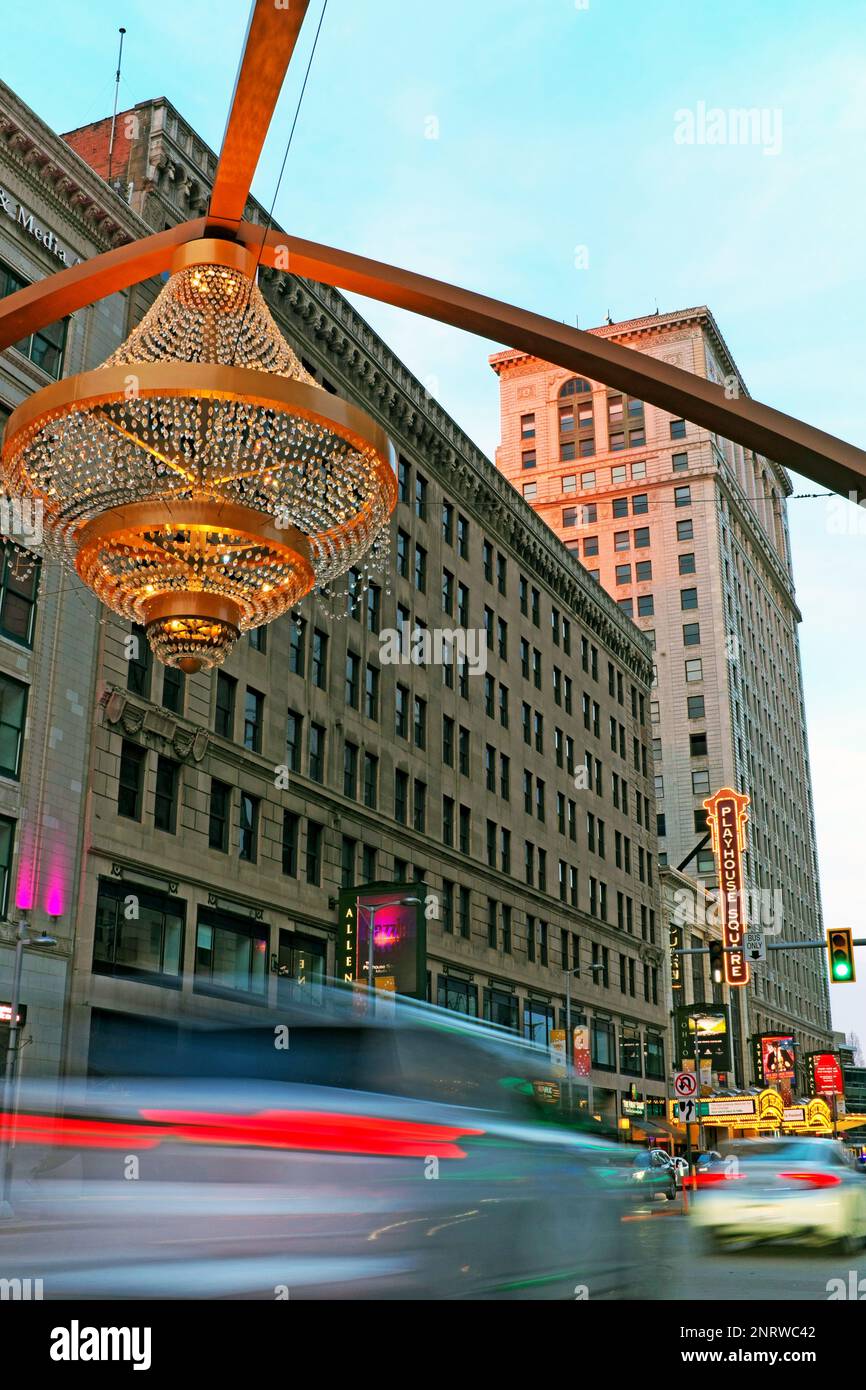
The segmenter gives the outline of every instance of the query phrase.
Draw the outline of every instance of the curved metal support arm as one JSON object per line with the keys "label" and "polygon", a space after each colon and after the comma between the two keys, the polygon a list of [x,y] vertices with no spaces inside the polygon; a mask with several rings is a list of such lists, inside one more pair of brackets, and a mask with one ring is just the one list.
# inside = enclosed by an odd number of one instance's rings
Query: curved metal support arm
{"label": "curved metal support arm", "polygon": [[753,450],[844,496],[866,497],[866,452],[836,437],[745,396],[729,400],[722,387],[699,376],[609,340],[476,293],[406,270],[247,223],[238,228],[238,240],[260,253],[261,263],[426,316],[522,351],[625,392]]}

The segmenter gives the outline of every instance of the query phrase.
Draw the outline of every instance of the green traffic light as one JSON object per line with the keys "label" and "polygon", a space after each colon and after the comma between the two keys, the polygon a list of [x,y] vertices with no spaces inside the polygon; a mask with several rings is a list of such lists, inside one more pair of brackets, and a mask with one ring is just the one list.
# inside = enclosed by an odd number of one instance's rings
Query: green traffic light
{"label": "green traffic light", "polygon": [[833,963],[833,976],[835,980],[846,980],[850,978],[851,970],[850,964],[847,960],[843,959]]}

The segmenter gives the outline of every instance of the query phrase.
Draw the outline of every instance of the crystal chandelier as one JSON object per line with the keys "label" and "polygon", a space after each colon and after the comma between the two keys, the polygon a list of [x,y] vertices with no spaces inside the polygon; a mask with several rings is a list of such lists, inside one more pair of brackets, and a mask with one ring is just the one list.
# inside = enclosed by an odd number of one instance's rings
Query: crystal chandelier
{"label": "crystal chandelier", "polygon": [[47,548],[75,571],[109,609],[143,626],[157,659],[188,672],[221,664],[242,631],[273,620],[315,587],[327,586],[368,552],[384,545],[396,495],[393,449],[386,434],[363,412],[318,386],[282,337],[254,280],[255,257],[233,241],[201,240],[185,243],[175,255],[171,276],[141,323],[101,367],[54,384],[33,395],[9,417],[1,477],[8,495],[40,503]]}

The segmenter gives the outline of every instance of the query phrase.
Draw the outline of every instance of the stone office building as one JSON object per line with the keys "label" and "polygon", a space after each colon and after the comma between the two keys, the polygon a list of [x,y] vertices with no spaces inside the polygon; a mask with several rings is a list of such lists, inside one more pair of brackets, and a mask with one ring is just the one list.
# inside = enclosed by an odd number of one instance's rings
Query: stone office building
{"label": "stone office building", "polygon": [[[37,511],[11,498],[0,509],[2,552],[0,556],[0,1066],[5,1060],[15,936],[25,906],[31,935],[44,931],[56,937],[56,946],[26,948],[23,959],[22,1066],[29,1073],[56,1074],[60,1064],[84,840],[83,811],[90,766],[98,608],[92,597],[51,562],[35,563],[31,545],[41,526]],[[142,230],[128,206],[7,87],[0,81],[0,296],[108,249]],[[0,438],[11,411],[29,394],[66,374],[96,365],[125,334],[130,295],[116,295],[66,321],[50,325],[0,355]]]}
{"label": "stone office building", "polygon": [[[743,865],[753,902],[769,931],[790,940],[820,940],[823,929],[798,631],[801,614],[796,603],[786,511],[791,482],[783,467],[635,398],[509,350],[490,358],[500,380],[502,431],[496,464],[653,644],[655,673],[650,709],[660,860],[674,868],[689,857],[706,834],[704,799],[720,786],[731,785],[751,797],[748,845]],[[822,951],[773,951],[747,987],[731,991],[741,1055],[740,1084],[752,1081],[749,1035],[774,1032],[795,1034],[801,1055],[829,1044],[830,1012],[824,955]],[[747,394],[747,389],[710,310],[701,307],[606,325],[592,332]],[[708,843],[686,866],[706,888],[715,885],[715,861]]]}
{"label": "stone office building", "polygon": [[[630,1085],[661,1101],[668,1063],[649,716],[650,649],[646,640],[337,291],[266,270],[260,281],[280,328],[324,388],[356,401],[383,424],[399,449],[399,501],[392,525],[392,568],[350,614],[308,598],[294,615],[244,637],[220,671],[184,677],[151,663],[146,645],[110,614],[93,633],[98,644],[67,1042],[67,1065],[101,1073],[135,1064],[127,1045],[137,1022],[170,1042],[179,1018],[208,1008],[215,996],[245,1011],[308,991],[334,970],[338,891],[343,884],[421,879],[438,900],[438,917],[428,923],[428,995],[435,1003],[498,1022],[545,1043],[564,1022],[564,967],[572,969],[574,1017],[591,1025],[595,1108],[614,1118]],[[203,210],[216,159],[164,99],[120,115],[127,143],[116,156],[112,175],[128,206],[128,230],[162,228]],[[405,628],[478,630],[482,660],[464,667],[392,661],[387,634]],[[107,127],[103,121],[67,137],[74,150],[106,175]],[[101,183],[107,203],[120,197]]]}

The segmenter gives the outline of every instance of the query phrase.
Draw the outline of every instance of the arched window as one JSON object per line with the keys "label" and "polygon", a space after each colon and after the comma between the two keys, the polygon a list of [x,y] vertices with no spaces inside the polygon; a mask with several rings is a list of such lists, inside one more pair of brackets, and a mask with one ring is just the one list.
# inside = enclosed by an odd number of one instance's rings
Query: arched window
{"label": "arched window", "polygon": [[591,392],[591,386],[589,382],[584,379],[575,377],[566,381],[560,389],[559,394],[560,397],[567,397],[573,395],[581,395]]}

